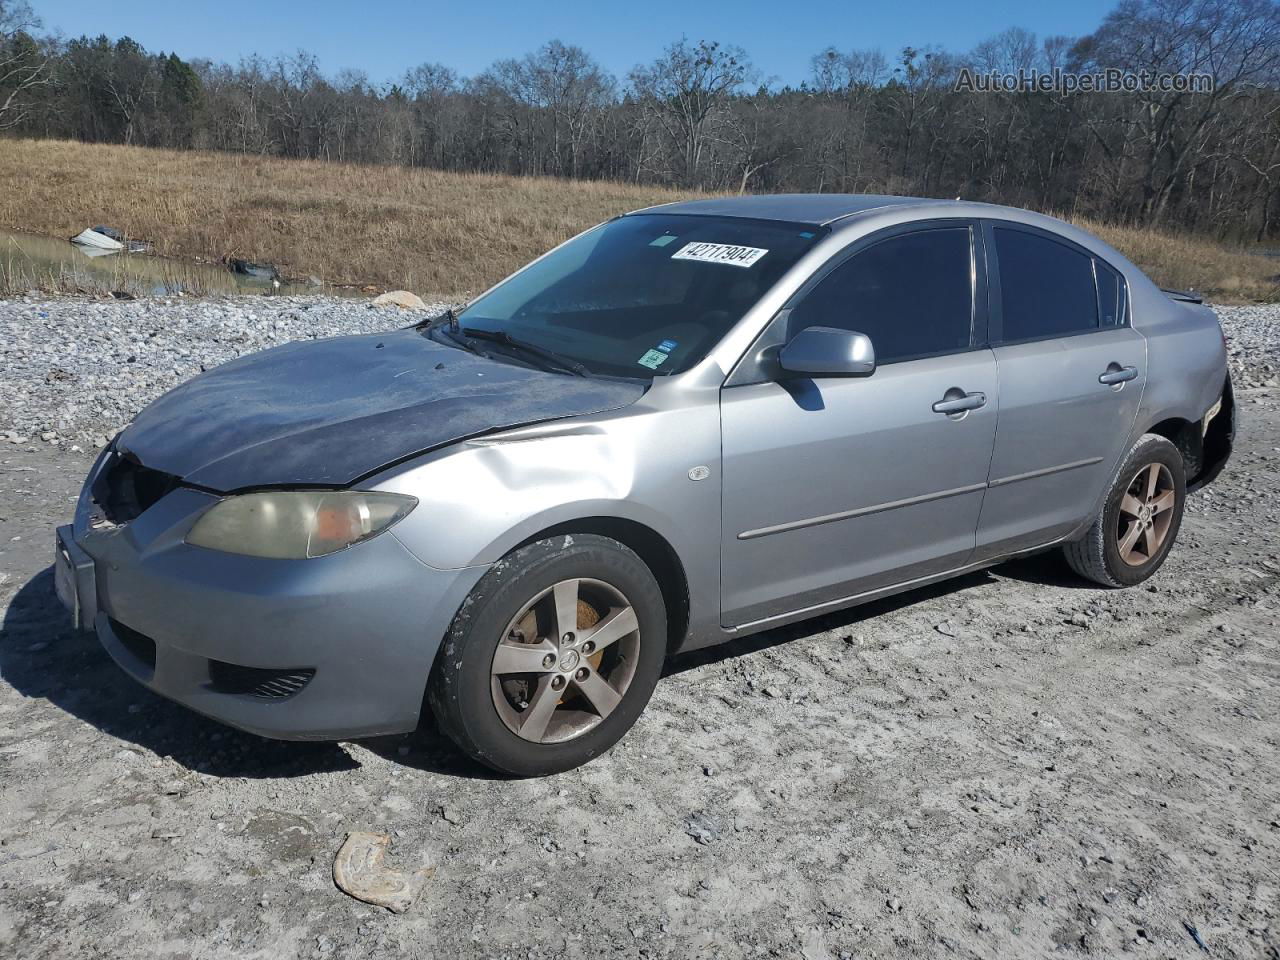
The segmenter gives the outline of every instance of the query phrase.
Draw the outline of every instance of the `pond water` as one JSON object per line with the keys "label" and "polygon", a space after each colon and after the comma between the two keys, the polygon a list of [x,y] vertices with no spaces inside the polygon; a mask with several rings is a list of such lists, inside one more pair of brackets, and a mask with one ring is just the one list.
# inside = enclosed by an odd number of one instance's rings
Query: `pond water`
{"label": "pond water", "polygon": [[181,292],[193,295],[240,294],[291,295],[325,292],[330,295],[359,295],[360,291],[281,281],[278,287],[269,280],[234,273],[224,265],[168,259],[140,253],[102,253],[59,239],[0,230],[0,290],[18,294],[32,288],[65,292],[107,293],[121,291],[137,295],[173,295]]}

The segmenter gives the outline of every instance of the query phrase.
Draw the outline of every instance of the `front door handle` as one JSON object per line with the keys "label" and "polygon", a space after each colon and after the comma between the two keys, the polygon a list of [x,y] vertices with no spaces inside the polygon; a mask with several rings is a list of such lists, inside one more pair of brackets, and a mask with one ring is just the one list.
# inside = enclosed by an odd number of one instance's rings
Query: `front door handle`
{"label": "front door handle", "polygon": [[958,414],[983,407],[986,403],[986,395],[982,392],[976,392],[965,393],[957,388],[952,388],[945,394],[943,399],[932,404],[932,410],[936,413],[951,415]]}
{"label": "front door handle", "polygon": [[1133,380],[1138,376],[1138,369],[1133,366],[1126,366],[1122,367],[1115,363],[1108,365],[1107,370],[1098,377],[1099,383],[1106,385],[1116,385]]}

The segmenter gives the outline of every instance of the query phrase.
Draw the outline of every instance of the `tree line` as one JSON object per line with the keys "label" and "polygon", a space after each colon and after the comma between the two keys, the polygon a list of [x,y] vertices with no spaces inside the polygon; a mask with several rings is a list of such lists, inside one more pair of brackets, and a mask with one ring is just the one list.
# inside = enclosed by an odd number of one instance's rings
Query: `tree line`
{"label": "tree line", "polygon": [[[578,47],[553,40],[521,58],[499,60],[475,77],[462,77],[445,64],[424,62],[393,83],[375,84],[358,69],[327,75],[312,54],[247,58],[234,65],[147,51],[129,38],[45,36],[24,0],[0,0],[0,129],[18,135],[465,171],[631,181],[716,191],[819,191],[957,196],[1127,223],[1179,227],[1237,239],[1265,240],[1280,232],[1280,4],[1274,0],[1122,0],[1087,37],[1040,37],[1014,27],[965,52],[911,46],[888,57],[876,49],[823,49],[812,56],[810,77],[798,85],[778,85],[761,76],[744,50],[711,41],[681,39],[619,78]],[[1210,75],[1213,89],[1193,92],[1143,88],[1113,93],[1021,90],[983,93],[955,89],[962,68],[972,73],[1051,71]]]}

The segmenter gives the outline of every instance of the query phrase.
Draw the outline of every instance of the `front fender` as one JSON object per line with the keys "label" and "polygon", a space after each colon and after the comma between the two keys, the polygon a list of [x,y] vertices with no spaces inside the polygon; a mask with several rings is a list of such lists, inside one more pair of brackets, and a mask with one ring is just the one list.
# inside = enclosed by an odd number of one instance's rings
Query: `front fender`
{"label": "front fender", "polygon": [[527,440],[466,442],[399,475],[379,482],[375,489],[414,495],[421,505],[396,527],[396,535],[424,562],[436,568],[447,569],[494,562],[514,546],[539,530],[577,516],[614,515],[664,527],[667,520],[646,505],[633,500],[637,469],[631,445],[594,427]]}
{"label": "front fender", "polygon": [[542,531],[579,520],[610,518],[638,523],[664,539],[680,559],[688,582],[692,622],[718,623],[721,508],[719,405],[710,403],[569,421],[560,421],[460,443],[391,470],[370,480],[364,487],[415,496],[421,504],[392,531],[419,560],[440,570],[490,564]]}

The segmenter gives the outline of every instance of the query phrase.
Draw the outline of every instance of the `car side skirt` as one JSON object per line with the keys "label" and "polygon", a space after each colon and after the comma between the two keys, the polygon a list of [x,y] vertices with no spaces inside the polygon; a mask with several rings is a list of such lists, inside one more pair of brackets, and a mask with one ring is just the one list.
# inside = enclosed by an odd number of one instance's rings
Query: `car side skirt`
{"label": "car side skirt", "polygon": [[918,578],[804,607],[796,610],[732,627],[722,627],[724,640],[747,635],[845,609],[982,570],[1016,558],[1033,555],[1050,549],[1070,540],[1081,531],[1073,530],[1069,534],[1041,544],[1014,552],[986,558],[943,572]]}

